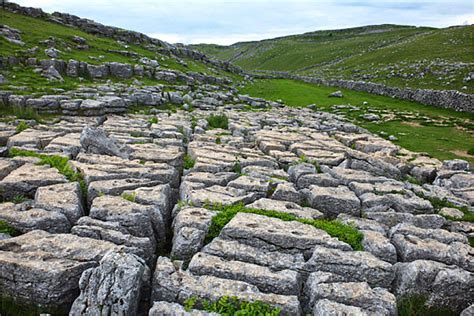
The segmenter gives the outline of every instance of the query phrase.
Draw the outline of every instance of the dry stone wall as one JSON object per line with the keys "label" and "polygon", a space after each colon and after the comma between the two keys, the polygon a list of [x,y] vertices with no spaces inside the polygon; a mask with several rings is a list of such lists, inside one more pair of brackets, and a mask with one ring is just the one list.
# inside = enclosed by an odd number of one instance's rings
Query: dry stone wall
{"label": "dry stone wall", "polygon": [[283,78],[297,80],[313,84],[337,87],[345,88],[358,91],[362,91],[404,100],[418,102],[422,104],[445,108],[455,109],[454,110],[474,113],[474,95],[464,93],[454,90],[415,89],[391,87],[380,84],[362,81],[357,81],[337,79],[333,80],[329,79],[322,79],[304,76],[300,76],[282,72],[272,72],[270,73],[255,73],[252,75],[256,78],[270,79],[268,78]]}

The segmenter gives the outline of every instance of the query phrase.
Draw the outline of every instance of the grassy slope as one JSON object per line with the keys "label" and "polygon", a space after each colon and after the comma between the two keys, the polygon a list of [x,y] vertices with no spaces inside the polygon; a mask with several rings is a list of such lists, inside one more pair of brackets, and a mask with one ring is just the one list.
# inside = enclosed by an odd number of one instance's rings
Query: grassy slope
{"label": "grassy slope", "polygon": [[[474,156],[467,155],[467,150],[474,147],[474,115],[450,110],[426,106],[412,102],[404,101],[362,92],[342,89],[344,95],[343,99],[328,98],[328,94],[335,91],[335,88],[319,86],[288,80],[256,80],[254,84],[246,86],[241,92],[257,97],[262,97],[273,100],[281,99],[290,106],[306,106],[310,104],[316,104],[320,110],[335,112],[333,104],[350,104],[360,107],[360,111],[351,111],[347,109],[341,109],[337,110],[353,122],[375,133],[383,131],[390,135],[395,135],[399,140],[394,143],[413,151],[425,152],[439,159],[446,159],[459,158],[468,160],[474,164]],[[397,113],[395,119],[388,122],[372,123],[363,119],[359,116],[367,112],[367,108],[383,111],[387,113]],[[449,126],[444,127],[432,125],[433,120]],[[418,112],[418,117],[411,119],[406,118]],[[406,112],[407,116],[402,118],[402,112]],[[367,106],[362,105],[364,101],[368,102]]]}
{"label": "grassy slope", "polygon": [[[235,79],[235,75],[219,70],[215,73],[205,64],[189,59],[183,59],[188,66],[184,66],[175,58],[160,54],[151,49],[136,45],[130,45],[124,46],[113,39],[92,35],[71,27],[64,26],[44,20],[11,13],[0,9],[0,22],[21,31],[21,37],[25,45],[21,46],[11,43],[0,36],[0,56],[26,56],[25,50],[35,47],[39,47],[38,52],[27,56],[42,59],[48,58],[43,51],[48,47],[39,43],[51,37],[56,39],[55,47],[61,51],[59,58],[66,60],[73,59],[87,62],[91,64],[98,64],[106,62],[117,62],[134,64],[138,62],[138,58],[128,56],[108,51],[115,50],[133,52],[145,57],[158,60],[162,68],[179,70],[185,72],[190,71],[201,72],[221,76],[228,76]],[[50,82],[38,74],[34,73],[32,68],[16,67],[2,72],[13,85],[29,87],[26,93],[44,90],[43,88],[51,89],[56,88],[70,89],[75,88],[79,85],[78,80],[65,77],[64,83]],[[76,48],[77,44],[72,41],[73,36],[79,36],[85,38],[90,48],[86,50],[80,50]],[[88,84],[87,80],[84,84]]]}
{"label": "grassy slope", "polygon": [[[429,75],[424,78],[404,80],[397,77],[387,80],[385,75],[390,72],[386,68],[390,66],[402,65],[406,62],[414,63],[426,60],[427,64],[440,58],[445,62],[474,62],[474,26],[469,26],[458,28],[438,29],[426,28],[406,27],[391,25],[382,25],[333,31],[321,31],[255,42],[237,43],[231,46],[201,45],[193,46],[208,54],[224,60],[230,60],[247,70],[268,70],[287,71],[329,78],[357,79],[364,73],[372,74],[379,70],[380,78],[371,79],[372,81],[385,83],[397,86],[406,86],[428,88],[459,89],[466,85],[470,93],[474,92],[474,83],[466,83],[461,80],[470,72],[474,71],[474,67],[456,70],[449,74],[449,80],[454,79],[452,83],[446,84],[447,79],[438,80],[438,75]],[[411,73],[418,73],[421,71],[406,69]]]}

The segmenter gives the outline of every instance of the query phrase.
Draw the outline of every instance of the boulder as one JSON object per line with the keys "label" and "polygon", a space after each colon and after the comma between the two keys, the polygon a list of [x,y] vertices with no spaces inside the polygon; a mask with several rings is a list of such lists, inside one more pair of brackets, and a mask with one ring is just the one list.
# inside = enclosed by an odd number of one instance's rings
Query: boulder
{"label": "boulder", "polygon": [[133,150],[128,146],[124,144],[120,144],[118,141],[113,138],[108,136],[103,129],[86,126],[82,131],[80,139],[81,145],[87,153],[100,154],[104,155],[117,156],[126,159],[129,157]]}
{"label": "boulder", "polygon": [[149,281],[150,276],[150,271],[142,259],[132,254],[123,253],[109,252],[101,260],[98,267],[87,269],[82,274],[79,283],[80,295],[74,302],[69,313],[71,315],[136,315],[140,300],[145,296],[144,287]]}
{"label": "boulder", "polygon": [[430,306],[451,310],[456,313],[459,313],[470,305],[474,296],[474,274],[455,266],[428,260],[418,260],[408,263],[398,263],[394,265],[395,275],[396,275],[393,288],[394,292],[397,297],[409,297],[413,295],[424,295],[427,299],[426,304]]}

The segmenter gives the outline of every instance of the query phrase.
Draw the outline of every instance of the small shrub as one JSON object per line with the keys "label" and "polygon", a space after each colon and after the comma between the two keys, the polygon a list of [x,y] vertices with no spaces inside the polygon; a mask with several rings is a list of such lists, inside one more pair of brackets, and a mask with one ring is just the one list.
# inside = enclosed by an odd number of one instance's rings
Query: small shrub
{"label": "small shrub", "polygon": [[10,226],[7,222],[0,220],[0,233],[9,234],[7,235],[14,236],[18,236],[20,233],[14,228]]}
{"label": "small shrub", "polygon": [[470,148],[467,152],[467,154],[472,155],[470,156],[474,156],[474,148]]}
{"label": "small shrub", "polygon": [[221,144],[222,142],[221,138],[219,135],[217,138],[216,136],[215,143],[217,144]]}
{"label": "small shrub", "polygon": [[156,116],[154,116],[152,117],[147,121],[151,124],[157,124],[158,122],[158,118]]}
{"label": "small shrub", "polygon": [[212,302],[205,300],[200,300],[196,297],[191,297],[185,301],[185,308],[188,312],[195,307],[202,307],[202,309],[208,312],[214,312],[223,315],[242,315],[255,316],[259,315],[272,316],[276,316],[280,314],[280,309],[271,307],[270,305],[259,301],[252,302],[242,301],[235,297],[222,296],[219,300]]}
{"label": "small shrub", "polygon": [[423,183],[415,178],[409,175],[406,175],[404,179],[402,179],[406,182],[407,182],[417,185],[422,185]]}
{"label": "small shrub", "polygon": [[16,127],[16,133],[19,133],[31,127],[24,121],[20,121]]}
{"label": "small shrub", "polygon": [[131,193],[129,193],[123,192],[121,195],[122,198],[128,201],[135,203],[136,199],[136,194],[135,192]]}
{"label": "small shrub", "polygon": [[212,115],[207,118],[208,125],[209,124],[210,129],[219,128],[224,129],[228,129],[228,117],[224,115]]}
{"label": "small shrub", "polygon": [[17,195],[13,197],[12,202],[16,204],[19,204],[24,202],[28,199],[25,196],[21,195]]}
{"label": "small shrub", "polygon": [[191,119],[191,128],[194,133],[194,131],[197,125],[198,119],[194,116],[192,116]]}
{"label": "small shrub", "polygon": [[184,162],[183,166],[185,170],[193,168],[195,164],[195,160],[193,159],[192,158],[189,154],[185,154],[184,158]]}
{"label": "small shrub", "polygon": [[444,316],[457,315],[457,314],[447,309],[441,308],[431,307],[426,305],[426,297],[419,295],[413,295],[404,297],[398,300],[397,304],[398,314],[400,316]]}
{"label": "small shrub", "polygon": [[233,172],[240,174],[242,174],[242,167],[240,163],[240,162],[237,161],[234,165],[232,169]]}

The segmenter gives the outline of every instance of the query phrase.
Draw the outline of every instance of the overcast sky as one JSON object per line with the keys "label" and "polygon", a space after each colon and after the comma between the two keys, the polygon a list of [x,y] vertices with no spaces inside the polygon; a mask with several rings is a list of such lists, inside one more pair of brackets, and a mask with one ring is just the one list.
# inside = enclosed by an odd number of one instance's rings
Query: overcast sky
{"label": "overcast sky", "polygon": [[375,0],[360,1],[338,0],[286,0],[134,0],[130,1],[96,0],[91,1],[77,0],[16,0],[15,2],[25,6],[41,7],[46,12],[61,11],[92,19],[104,24],[142,32],[154,37],[173,43],[211,43],[227,45],[240,41],[257,40],[324,29],[334,29],[364,25],[388,23],[410,25],[444,27],[465,24],[474,24],[474,0],[391,1]]}

